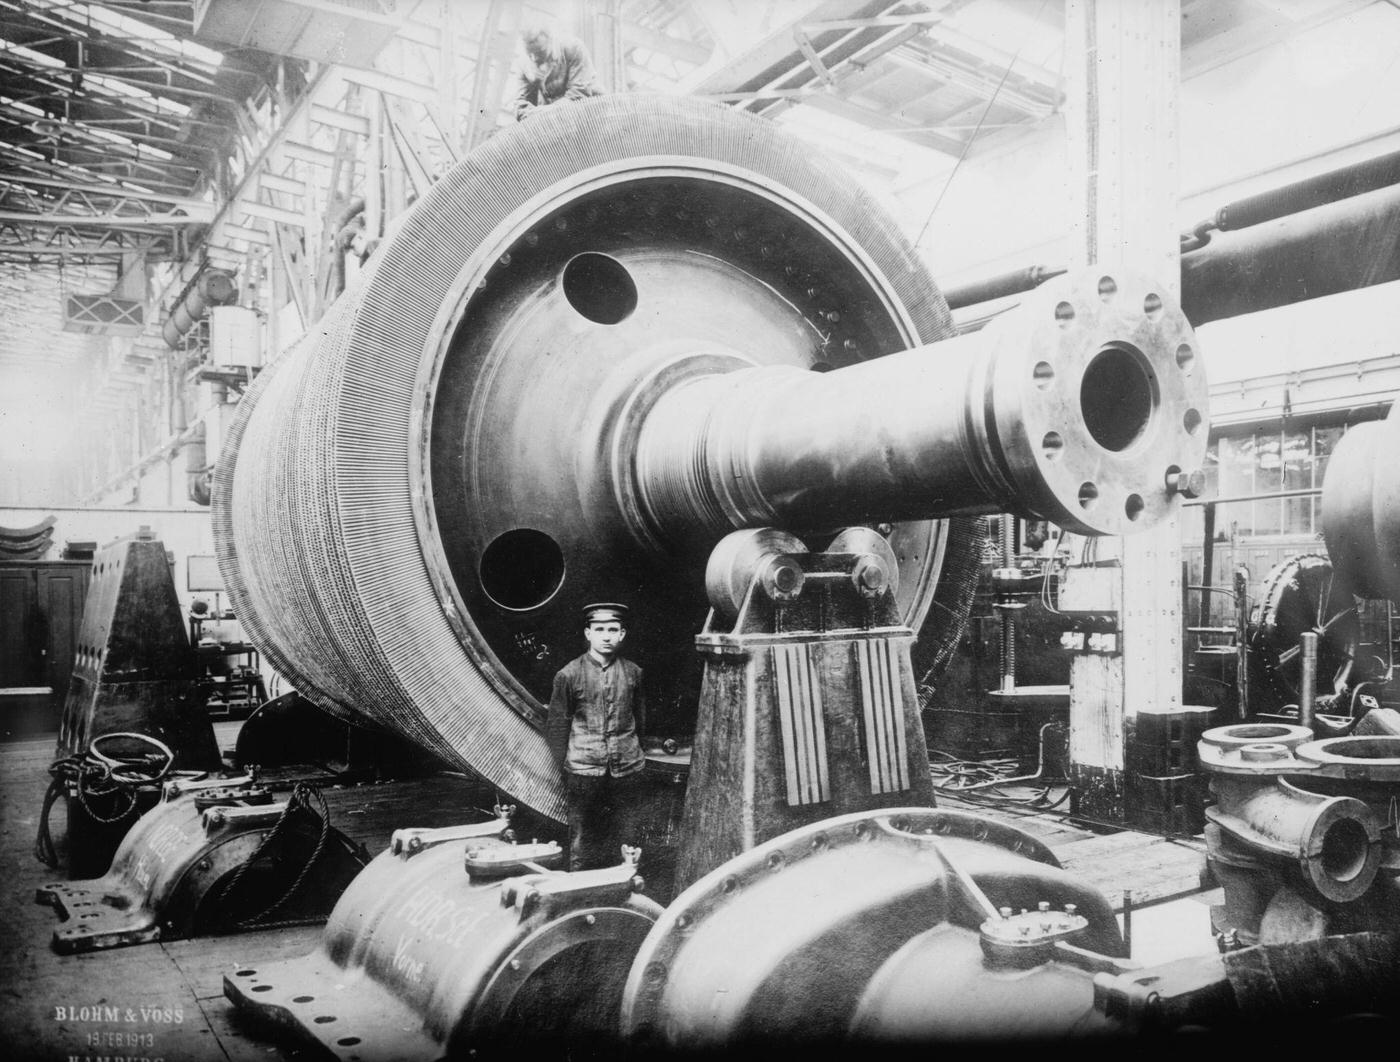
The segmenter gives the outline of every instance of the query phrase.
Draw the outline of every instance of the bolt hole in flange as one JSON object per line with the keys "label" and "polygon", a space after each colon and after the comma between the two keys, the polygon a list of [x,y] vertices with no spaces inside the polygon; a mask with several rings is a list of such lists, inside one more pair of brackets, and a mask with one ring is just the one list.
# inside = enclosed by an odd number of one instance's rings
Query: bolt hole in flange
{"label": "bolt hole in flange", "polygon": [[1042,439],[1042,450],[1047,460],[1055,461],[1061,457],[1064,446],[1064,440],[1058,432],[1048,431]]}
{"label": "bolt hole in flange", "polygon": [[1084,422],[1093,439],[1107,450],[1121,452],[1133,444],[1146,430],[1159,400],[1157,381],[1146,360],[1137,350],[1126,346],[1109,345],[1093,357],[1085,371],[1081,385],[1080,404]]}
{"label": "bolt hole in flange", "polygon": [[1129,520],[1136,521],[1141,515],[1145,508],[1145,502],[1141,495],[1134,493],[1128,496],[1125,503],[1125,514]]}
{"label": "bolt hole in flange", "polygon": [[1087,511],[1092,509],[1097,504],[1099,492],[1097,486],[1093,482],[1087,481],[1081,484],[1078,494],[1078,499],[1081,507]]}
{"label": "bolt hole in flange", "polygon": [[552,598],[563,583],[565,572],[564,554],[558,543],[546,533],[530,528],[517,528],[499,535],[484,550],[480,561],[479,572],[482,587],[487,596],[500,607],[515,611],[524,611],[539,607]]}
{"label": "bolt hole in flange", "polygon": [[582,316],[598,324],[613,325],[624,321],[635,311],[638,301],[638,294],[635,282],[626,267],[616,259],[608,255],[594,252],[586,252],[574,256],[564,267],[561,280],[563,293],[571,306]]}

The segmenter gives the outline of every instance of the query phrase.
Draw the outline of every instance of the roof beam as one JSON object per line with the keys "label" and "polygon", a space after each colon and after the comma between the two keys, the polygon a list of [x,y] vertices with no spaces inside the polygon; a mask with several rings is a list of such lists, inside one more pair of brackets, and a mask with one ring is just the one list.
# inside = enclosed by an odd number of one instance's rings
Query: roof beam
{"label": "roof beam", "polygon": [[897,133],[913,141],[958,158],[967,149],[964,141],[940,132],[869,109],[841,96],[825,93],[818,93],[802,101],[818,109],[881,131]]}
{"label": "roof beam", "polygon": [[341,77],[346,81],[375,91],[413,100],[430,107],[437,103],[439,95],[437,91],[422,84],[397,76],[375,71],[345,68],[339,70]]}
{"label": "roof beam", "polygon": [[711,50],[692,42],[679,39],[626,20],[621,27],[624,46],[629,48],[636,47],[662,54],[674,59],[695,65],[700,65],[708,61],[711,55]]}
{"label": "roof beam", "polygon": [[49,187],[80,193],[86,196],[103,197],[124,200],[157,202],[162,204],[196,210],[212,208],[207,201],[184,197],[178,197],[149,192],[142,192],[123,188],[119,186],[85,185],[72,181],[9,173],[0,175],[0,184],[17,182],[42,187]]}
{"label": "roof beam", "polygon": [[168,226],[180,226],[194,224],[204,225],[208,223],[208,218],[196,218],[181,214],[170,213],[133,216],[111,213],[95,215],[80,214],[62,215],[0,210],[0,222],[12,222],[43,225],[68,226],[89,225],[108,228],[122,228],[145,229]]}
{"label": "roof beam", "polygon": [[891,61],[907,69],[930,75],[981,99],[989,100],[1036,119],[1043,119],[1053,113],[1059,101],[1038,99],[1012,87],[998,75],[965,69],[944,57],[930,52],[909,53],[902,51],[889,55]]}

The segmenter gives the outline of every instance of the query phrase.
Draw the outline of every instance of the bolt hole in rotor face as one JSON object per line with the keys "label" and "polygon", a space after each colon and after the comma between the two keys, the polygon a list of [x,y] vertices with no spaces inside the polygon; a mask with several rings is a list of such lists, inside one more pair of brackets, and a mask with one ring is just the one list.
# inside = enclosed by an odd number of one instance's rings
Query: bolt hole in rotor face
{"label": "bolt hole in rotor face", "polygon": [[[652,732],[683,736],[692,725],[701,666],[692,640],[707,611],[703,555],[677,548],[675,557],[656,557],[641,550],[625,522],[614,480],[619,421],[641,382],[685,359],[717,351],[736,365],[789,365],[821,373],[918,343],[858,254],[781,198],[781,189],[698,176],[630,170],[603,183],[568,189],[529,217],[516,218],[486,255],[485,286],[463,280],[455,317],[442,340],[432,392],[429,445],[435,577],[461,639],[477,657],[496,661],[488,673],[513,709],[533,719],[549,695],[554,672],[583,649],[577,610],[592,600],[621,600],[632,606],[628,650],[646,669]],[[916,574],[937,563],[937,525],[897,525],[890,542],[901,560],[901,609],[935,592],[937,581]]]}
{"label": "bolt hole in rotor face", "polygon": [[557,542],[547,534],[528,528],[519,528],[505,533],[493,540],[483,552],[480,565],[481,586],[489,598],[502,608],[517,611],[538,608],[549,600],[563,583],[565,574],[564,555]]}
{"label": "bolt hole in rotor face", "polygon": [[636,285],[626,267],[616,259],[606,254],[586,252],[571,258],[564,268],[561,279],[563,293],[570,305],[588,320],[605,325],[614,325],[623,321],[635,311],[639,299]]}
{"label": "bolt hole in rotor face", "polygon": [[1107,450],[1119,453],[1131,446],[1147,429],[1159,400],[1158,385],[1149,364],[1139,351],[1126,346],[1109,345],[1099,352],[1086,368],[1081,385],[1080,402],[1084,422],[1093,439]]}

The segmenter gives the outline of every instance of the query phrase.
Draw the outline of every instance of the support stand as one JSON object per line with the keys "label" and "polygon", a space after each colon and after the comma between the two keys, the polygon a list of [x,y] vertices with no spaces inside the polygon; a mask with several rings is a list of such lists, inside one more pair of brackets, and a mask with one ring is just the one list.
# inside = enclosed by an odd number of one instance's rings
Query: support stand
{"label": "support stand", "polygon": [[706,579],[712,610],[696,643],[705,661],[699,716],[683,821],[676,887],[683,888],[723,862],[779,834],[831,816],[881,808],[934,804],[910,654],[914,633],[901,623],[894,603],[898,568],[890,547],[877,532],[857,526],[842,531],[822,553],[811,553],[793,536],[770,529],[738,531],[721,541],[712,554]]}

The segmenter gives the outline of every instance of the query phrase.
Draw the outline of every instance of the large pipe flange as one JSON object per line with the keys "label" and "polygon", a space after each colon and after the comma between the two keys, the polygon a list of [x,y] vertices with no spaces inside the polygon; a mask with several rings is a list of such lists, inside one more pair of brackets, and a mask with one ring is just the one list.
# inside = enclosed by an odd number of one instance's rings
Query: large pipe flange
{"label": "large pipe flange", "polygon": [[1320,795],[1299,788],[1278,776],[1258,780],[1221,775],[1213,779],[1211,787],[1218,803],[1206,809],[1206,817],[1248,853],[1296,866],[1304,881],[1322,897],[1333,902],[1350,902],[1360,897],[1372,886],[1382,862],[1381,821],[1367,804],[1353,797]]}
{"label": "large pipe flange", "polygon": [[1295,753],[1301,761],[1317,765],[1321,775],[1342,778],[1359,783],[1400,783],[1400,736],[1390,735],[1353,736],[1314,740],[1298,747]]}
{"label": "large pipe flange", "polygon": [[1204,732],[1198,744],[1198,759],[1204,769],[1212,773],[1275,776],[1288,766],[1305,773],[1314,766],[1297,758],[1296,749],[1314,740],[1312,728],[1292,724],[1246,723],[1213,728]]}
{"label": "large pipe flange", "polygon": [[988,396],[983,416],[968,425],[979,452],[1002,457],[981,473],[1008,503],[1014,498],[1062,526],[1092,534],[1123,534],[1155,524],[1175,511],[1174,494],[1203,465],[1209,434],[1207,380],[1198,342],[1181,308],[1152,280],[1125,270],[1094,268],[1044,284],[1013,313],[1006,314],[984,330],[992,350],[982,360],[977,392]]}

